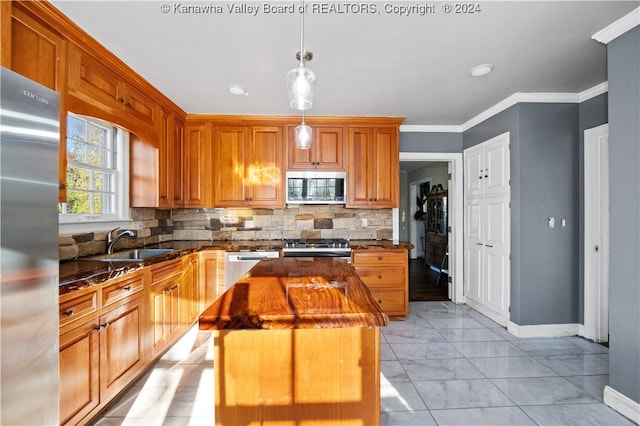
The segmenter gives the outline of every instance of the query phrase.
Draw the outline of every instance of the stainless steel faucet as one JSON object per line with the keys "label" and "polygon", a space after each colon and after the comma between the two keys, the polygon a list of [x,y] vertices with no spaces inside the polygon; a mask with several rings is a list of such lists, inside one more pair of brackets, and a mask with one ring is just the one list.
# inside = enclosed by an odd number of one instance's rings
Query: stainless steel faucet
{"label": "stainless steel faucet", "polygon": [[113,237],[113,232],[121,228],[117,227],[110,231],[107,235],[107,254],[112,254],[113,252],[115,243],[124,237],[132,238],[136,238],[137,234],[134,230],[123,230],[117,233],[115,237]]}

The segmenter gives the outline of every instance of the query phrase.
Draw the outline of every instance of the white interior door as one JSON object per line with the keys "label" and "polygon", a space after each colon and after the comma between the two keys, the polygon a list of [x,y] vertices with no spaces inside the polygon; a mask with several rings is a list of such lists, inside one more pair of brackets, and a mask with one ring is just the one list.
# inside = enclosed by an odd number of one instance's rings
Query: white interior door
{"label": "white interior door", "polygon": [[608,124],[585,130],[584,138],[585,142],[584,159],[584,215],[585,225],[584,248],[584,337],[600,342],[608,341],[608,299],[609,285],[608,281],[609,273],[609,181],[608,144]]}
{"label": "white interior door", "polygon": [[484,219],[483,210],[483,199],[477,197],[466,200],[465,206],[464,253],[464,282],[465,298],[474,300],[479,303],[484,303],[483,278],[483,255],[484,251],[483,234],[483,225]]}
{"label": "white interior door", "polygon": [[485,265],[485,278],[486,294],[484,303],[489,308],[505,318],[509,318],[510,288],[508,284],[510,280],[510,264],[509,260],[510,246],[510,223],[509,196],[501,195],[485,198],[485,222],[486,230],[484,239]]}

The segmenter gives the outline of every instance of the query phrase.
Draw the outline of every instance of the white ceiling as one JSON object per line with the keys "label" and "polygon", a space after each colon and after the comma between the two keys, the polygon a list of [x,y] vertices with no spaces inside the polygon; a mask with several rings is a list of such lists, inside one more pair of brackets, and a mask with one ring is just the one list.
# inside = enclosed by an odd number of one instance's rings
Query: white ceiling
{"label": "white ceiling", "polygon": [[[460,125],[516,92],[553,92],[578,93],[606,81],[606,47],[590,38],[593,34],[639,6],[640,0],[628,1],[510,1],[484,1],[479,3],[481,11],[473,14],[443,13],[443,2],[430,2],[436,13],[420,16],[402,16],[385,12],[385,5],[427,5],[423,2],[373,2],[378,13],[308,13],[305,18],[305,48],[313,52],[314,58],[308,65],[317,75],[316,95],[311,115],[404,116],[404,124],[427,125]],[[228,7],[246,5],[263,7],[266,2],[248,1],[72,1],[52,0],[54,5],[161,91],[189,113],[289,115],[300,114],[288,107],[285,83],[286,72],[297,65],[295,54],[300,48],[299,13],[243,14],[229,12]],[[222,7],[222,13],[183,14],[176,11],[176,5],[213,5]],[[480,63],[494,63],[495,71],[482,79],[469,76],[469,68]],[[364,5],[360,2],[308,1],[307,7],[332,6]],[[243,85],[249,96],[233,96],[227,90],[232,84]],[[270,4],[299,6],[300,1],[270,2]],[[169,6],[169,13],[161,13],[163,3]]]}

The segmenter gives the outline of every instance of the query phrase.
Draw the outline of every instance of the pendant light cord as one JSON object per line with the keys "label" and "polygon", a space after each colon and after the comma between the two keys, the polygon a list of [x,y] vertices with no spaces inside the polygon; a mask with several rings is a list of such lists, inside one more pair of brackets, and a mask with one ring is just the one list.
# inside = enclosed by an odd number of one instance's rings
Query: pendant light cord
{"label": "pendant light cord", "polygon": [[304,67],[305,62],[303,61],[305,60],[304,43],[304,0],[301,0],[300,19],[300,67]]}

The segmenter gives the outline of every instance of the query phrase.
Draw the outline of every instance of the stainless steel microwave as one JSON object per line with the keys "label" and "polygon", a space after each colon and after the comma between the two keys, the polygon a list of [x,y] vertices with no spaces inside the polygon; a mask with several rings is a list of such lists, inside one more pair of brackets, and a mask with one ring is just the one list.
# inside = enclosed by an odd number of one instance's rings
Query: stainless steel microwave
{"label": "stainless steel microwave", "polygon": [[286,202],[289,204],[345,204],[346,200],[346,172],[301,171],[288,171],[286,174]]}

